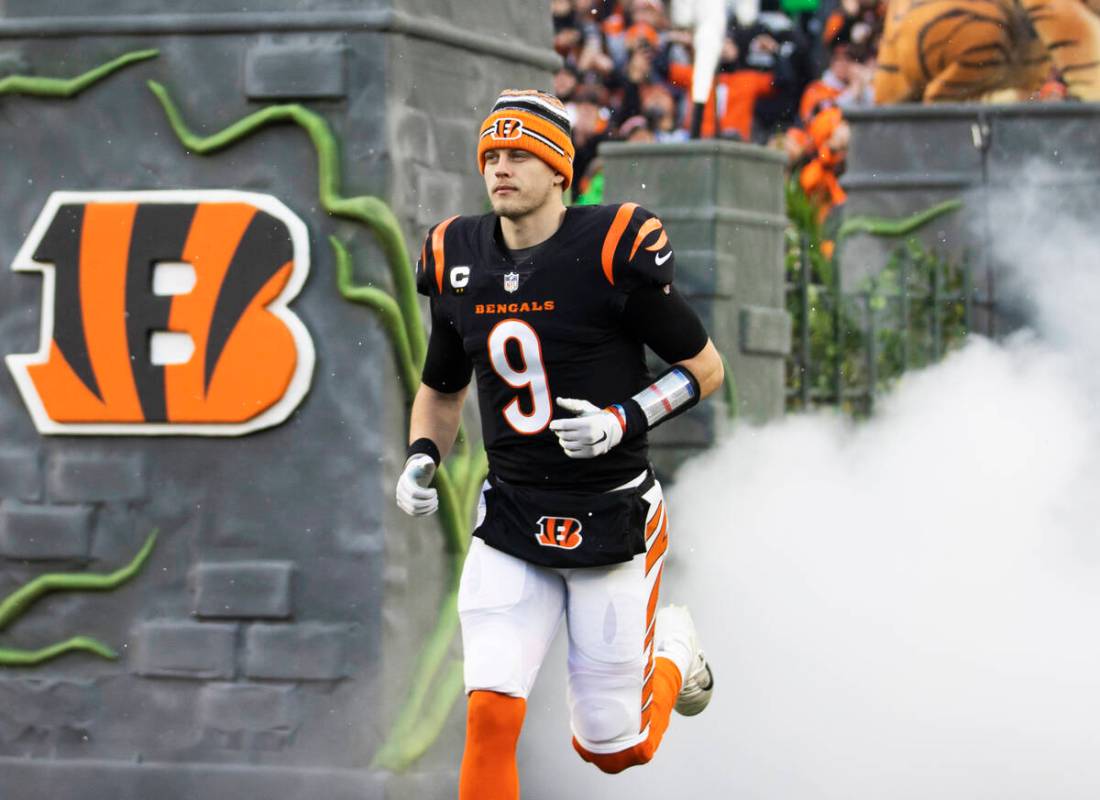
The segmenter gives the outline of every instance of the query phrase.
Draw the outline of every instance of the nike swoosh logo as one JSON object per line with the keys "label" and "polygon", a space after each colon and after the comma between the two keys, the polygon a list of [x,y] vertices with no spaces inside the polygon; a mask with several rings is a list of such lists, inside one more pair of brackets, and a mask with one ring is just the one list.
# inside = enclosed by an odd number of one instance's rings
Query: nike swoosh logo
{"label": "nike swoosh logo", "polygon": [[602,434],[601,438],[591,443],[593,445],[598,444],[606,439],[608,435],[607,435],[606,431]]}
{"label": "nike swoosh logo", "polygon": [[663,258],[659,255],[655,256],[655,262],[657,266],[662,266],[673,255],[671,250],[665,254]]}

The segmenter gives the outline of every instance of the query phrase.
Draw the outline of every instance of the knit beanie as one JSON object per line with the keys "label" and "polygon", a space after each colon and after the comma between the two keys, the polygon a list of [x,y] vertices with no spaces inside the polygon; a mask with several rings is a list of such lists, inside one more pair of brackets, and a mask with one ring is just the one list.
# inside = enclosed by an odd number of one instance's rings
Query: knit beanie
{"label": "knit beanie", "polygon": [[481,126],[477,155],[480,173],[485,171],[485,154],[488,150],[505,148],[525,150],[542,160],[556,172],[564,175],[563,190],[572,183],[574,148],[571,138],[571,123],[560,100],[552,95],[536,90],[504,90],[495,102],[489,115]]}

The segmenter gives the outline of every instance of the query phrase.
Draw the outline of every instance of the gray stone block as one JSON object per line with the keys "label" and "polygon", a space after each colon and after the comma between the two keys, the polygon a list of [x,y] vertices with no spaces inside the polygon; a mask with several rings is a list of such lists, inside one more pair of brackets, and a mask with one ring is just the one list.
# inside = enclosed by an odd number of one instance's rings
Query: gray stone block
{"label": "gray stone block", "polygon": [[247,629],[245,644],[245,675],[250,678],[293,680],[334,680],[347,676],[346,640],[350,632],[349,626],[314,623],[292,625],[253,625]]}
{"label": "gray stone block", "polygon": [[[101,760],[66,761],[23,758],[0,758],[0,796],[7,800],[88,800],[93,797],[114,800],[226,800],[238,798],[272,800],[301,800],[305,798],[322,798],[326,800],[380,800],[384,797],[383,778],[379,773],[361,769],[324,769],[295,766],[199,763],[191,764],[144,763]],[[429,800],[429,796],[421,795],[418,800]]]}
{"label": "gray stone block", "polygon": [[461,207],[463,189],[452,173],[444,173],[439,170],[416,166],[412,168],[415,179],[415,196],[422,199],[417,206],[415,222],[418,227],[423,228],[436,223],[454,213],[453,209]]}
{"label": "gray stone block", "polygon": [[323,99],[344,98],[347,93],[346,70],[346,47],[303,44],[259,45],[251,48],[246,56],[245,71],[245,91],[250,100],[297,98],[302,99]]}
{"label": "gray stone block", "polygon": [[7,501],[0,508],[0,555],[10,558],[28,560],[62,560],[87,558],[89,550],[92,513],[90,508],[78,507],[36,506]]}
{"label": "gray stone block", "polygon": [[740,310],[740,345],[743,352],[779,356],[785,356],[790,353],[791,343],[791,323],[790,316],[785,310],[765,307],[745,306]]}
{"label": "gray stone block", "polygon": [[242,732],[249,733],[285,733],[296,727],[299,720],[299,708],[293,687],[250,684],[217,683],[204,686],[199,694],[199,719],[207,728],[226,733]]}
{"label": "gray stone block", "polygon": [[476,169],[476,140],[477,124],[465,119],[443,119],[434,121],[436,151],[440,168],[449,172],[462,173],[463,171]]}
{"label": "gray stone block", "polygon": [[209,562],[200,564],[196,569],[194,610],[197,615],[205,617],[238,618],[287,618],[292,614],[291,588],[294,563],[279,561],[242,561],[238,562]]}
{"label": "gray stone block", "polygon": [[6,448],[0,449],[0,498],[9,498],[35,502],[41,498],[42,490],[42,471],[36,450],[29,448]]}
{"label": "gray stone block", "polygon": [[50,499],[57,502],[78,503],[139,501],[145,496],[146,486],[144,464],[141,455],[93,455],[85,453],[58,453],[49,459],[46,476],[47,493]]}
{"label": "gray stone block", "polygon": [[[0,78],[10,75],[29,75],[33,74],[33,69],[26,59],[20,52],[6,49],[0,52]],[[4,3],[0,2],[0,14],[4,13]]]}
{"label": "gray stone block", "polygon": [[201,679],[232,679],[235,671],[235,643],[237,626],[232,624],[206,623],[170,620],[158,620],[141,623],[134,631],[133,670],[138,674],[150,677],[167,677]]}
{"label": "gray stone block", "polygon": [[437,770],[428,772],[397,774],[392,775],[387,782],[385,796],[386,800],[440,800],[453,798],[457,793],[459,775],[457,770]]}
{"label": "gray stone block", "polygon": [[13,741],[27,734],[44,735],[63,729],[78,730],[86,728],[97,706],[97,692],[91,682],[53,679],[1,678],[0,683],[0,743]]}

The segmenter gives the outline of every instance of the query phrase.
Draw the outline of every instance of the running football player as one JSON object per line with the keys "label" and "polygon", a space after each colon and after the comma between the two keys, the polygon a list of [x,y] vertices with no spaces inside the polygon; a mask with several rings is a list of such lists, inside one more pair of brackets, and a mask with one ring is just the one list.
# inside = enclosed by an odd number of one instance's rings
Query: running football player
{"label": "running football player", "polygon": [[[670,528],[661,490],[647,461],[647,431],[695,405],[722,384],[722,361],[697,316],[673,286],[674,254],[660,219],[637,205],[565,207],[562,196],[573,178],[570,122],[558,98],[532,90],[503,92],[480,129],[478,157],[493,213],[448,219],[430,229],[417,266],[417,289],[430,298],[432,326],[422,381],[411,410],[409,455],[396,489],[397,504],[410,515],[432,514],[438,506],[433,473],[454,442],[471,375],[476,372],[482,432],[490,467],[458,595],[468,707],[466,740],[460,776],[459,800],[510,800],[520,795],[515,753],[529,691],[560,623],[565,618],[569,637],[568,675],[573,746],[582,758],[611,774],[652,759],[674,709],[687,716],[701,712],[710,699],[714,681],[686,608],[655,608]],[[645,345],[671,366],[654,379],[646,367]]]}

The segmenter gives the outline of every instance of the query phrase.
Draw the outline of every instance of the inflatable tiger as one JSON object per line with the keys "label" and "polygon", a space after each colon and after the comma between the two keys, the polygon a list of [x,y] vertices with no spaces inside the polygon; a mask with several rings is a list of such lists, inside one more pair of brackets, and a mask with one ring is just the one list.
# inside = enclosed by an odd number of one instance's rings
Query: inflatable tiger
{"label": "inflatable tiger", "polygon": [[1039,88],[1049,75],[1051,66],[1057,67],[1071,98],[1100,101],[1100,0],[889,0],[885,26],[874,83],[876,103],[963,101],[1005,89],[1017,89],[1025,96]]}

